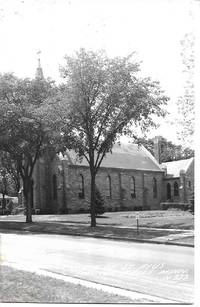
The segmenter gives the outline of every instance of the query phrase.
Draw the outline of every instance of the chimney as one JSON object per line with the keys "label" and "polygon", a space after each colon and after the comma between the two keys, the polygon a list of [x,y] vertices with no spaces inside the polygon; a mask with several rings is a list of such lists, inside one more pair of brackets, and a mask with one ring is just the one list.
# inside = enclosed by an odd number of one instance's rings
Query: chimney
{"label": "chimney", "polygon": [[164,171],[165,177],[167,174],[167,166],[166,165],[162,165],[161,169]]}
{"label": "chimney", "polygon": [[154,156],[158,163],[160,164],[160,142],[162,137],[161,136],[157,136],[153,139],[154,145]]}

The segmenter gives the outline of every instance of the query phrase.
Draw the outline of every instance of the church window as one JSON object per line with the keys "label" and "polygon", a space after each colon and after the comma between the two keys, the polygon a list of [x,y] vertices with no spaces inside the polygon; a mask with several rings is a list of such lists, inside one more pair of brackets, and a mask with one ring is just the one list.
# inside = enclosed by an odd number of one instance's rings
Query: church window
{"label": "church window", "polygon": [[153,178],[153,198],[157,198],[157,182],[156,178]]}
{"label": "church window", "polygon": [[135,178],[133,177],[131,177],[131,189],[130,190],[131,194],[131,198],[136,198],[135,183]]}
{"label": "church window", "polygon": [[53,199],[56,200],[57,200],[57,178],[55,174],[53,176]]}
{"label": "church window", "polygon": [[174,185],[174,196],[179,196],[179,187],[177,182],[175,180]]}
{"label": "church window", "polygon": [[171,199],[171,184],[169,183],[167,183],[167,199]]}
{"label": "church window", "polygon": [[82,174],[80,174],[79,177],[79,194],[78,195],[80,199],[83,199],[85,197],[84,184],[84,178]]}
{"label": "church window", "polygon": [[112,197],[111,182],[111,177],[108,175],[106,179],[106,196],[110,198]]}

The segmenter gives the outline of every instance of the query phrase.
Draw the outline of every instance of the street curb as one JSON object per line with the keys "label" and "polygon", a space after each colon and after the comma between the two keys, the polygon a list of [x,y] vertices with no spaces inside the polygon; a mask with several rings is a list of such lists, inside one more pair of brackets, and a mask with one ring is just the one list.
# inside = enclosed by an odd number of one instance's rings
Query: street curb
{"label": "street curb", "polygon": [[[128,297],[132,299],[143,299],[150,300],[150,302],[140,303],[138,304],[179,304],[182,303],[176,300],[172,300],[158,296],[140,292],[140,291],[131,290],[125,289],[120,287],[97,282],[95,281],[90,281],[79,277],[75,277],[55,272],[45,269],[41,269],[36,267],[24,266],[24,264],[15,263],[9,262],[4,262],[3,265],[11,267],[15,269],[21,270],[43,276],[49,277],[78,285],[81,285],[88,288],[103,291],[112,294],[120,295],[126,297]],[[131,303],[134,304],[136,303]]]}
{"label": "street curb", "polygon": [[10,231],[15,230],[23,232],[34,232],[40,234],[51,234],[60,235],[75,236],[102,239],[106,239],[120,241],[131,242],[144,243],[157,244],[172,245],[177,246],[190,247],[194,248],[194,244],[180,243],[166,241],[164,242],[153,240],[143,239],[129,238],[113,237],[109,237],[101,235],[97,235],[79,234],[75,234],[63,233],[59,233],[48,231],[42,230],[44,231],[35,230],[37,229],[32,230],[20,229],[14,228],[10,229],[4,228],[0,228],[0,232],[2,230],[8,230]]}
{"label": "street curb", "polygon": [[[130,238],[126,238],[114,237],[116,238],[101,236],[95,236],[85,235],[88,237],[93,237],[97,238],[108,239],[122,241],[136,242],[141,243],[139,242],[144,243],[157,244],[174,245],[188,247],[194,247],[194,245],[185,243],[168,242],[167,240],[167,242],[163,242],[154,240],[142,239]],[[81,236],[85,236],[83,235],[78,235]]]}

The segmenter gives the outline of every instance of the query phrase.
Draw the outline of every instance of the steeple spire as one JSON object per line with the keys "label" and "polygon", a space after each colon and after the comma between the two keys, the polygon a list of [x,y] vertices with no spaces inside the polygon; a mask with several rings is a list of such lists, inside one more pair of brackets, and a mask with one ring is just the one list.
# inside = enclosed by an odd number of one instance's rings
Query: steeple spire
{"label": "steeple spire", "polygon": [[39,80],[44,79],[43,71],[41,66],[40,57],[41,52],[39,49],[37,53],[38,57],[38,66],[36,70],[35,78]]}

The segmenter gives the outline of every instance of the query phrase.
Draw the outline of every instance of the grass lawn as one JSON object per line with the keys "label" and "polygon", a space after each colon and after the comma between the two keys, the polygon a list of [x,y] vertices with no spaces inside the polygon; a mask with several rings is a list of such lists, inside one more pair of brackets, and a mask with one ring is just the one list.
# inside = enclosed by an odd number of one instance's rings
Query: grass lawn
{"label": "grass lawn", "polygon": [[[0,227],[1,231],[6,230],[21,230],[30,232],[49,233],[72,235],[83,235],[110,238],[115,238],[137,240],[155,240],[168,241],[168,238],[174,242],[186,244],[193,244],[194,240],[194,236],[191,232],[187,233],[188,230],[192,230],[194,227],[194,217],[191,213],[182,211],[143,211],[138,213],[140,214],[139,222],[139,233],[137,233],[136,224],[136,212],[120,212],[106,213],[100,217],[97,218],[97,225],[94,229],[90,227],[90,218],[89,214],[51,215],[33,215],[33,223],[26,224],[24,215],[2,216],[0,218]],[[170,237],[171,235],[175,235],[172,239]],[[186,232],[183,236],[182,234]]]}
{"label": "grass lawn", "polygon": [[[139,214],[140,215],[139,222],[140,226],[151,228],[159,228],[168,229],[172,228],[177,229],[194,229],[194,216],[190,213],[186,211],[174,210],[157,210],[153,211],[140,211]],[[136,227],[136,211],[128,212],[106,212],[101,216],[97,218],[97,224],[100,225],[116,226],[129,227]],[[72,223],[75,224],[90,224],[90,218],[89,214],[67,214],[65,215],[33,215],[33,221],[38,222],[56,222],[68,224]],[[6,220],[11,221],[25,221],[25,215],[17,216],[0,216],[0,221]]]}
{"label": "grass lawn", "polygon": [[[128,228],[120,228],[107,225],[107,226],[98,225],[92,229],[89,225],[75,224],[71,225],[67,223],[63,222],[54,222],[56,221],[48,222],[43,222],[43,221],[31,223],[32,224],[26,224],[25,222],[5,221],[0,223],[0,228],[2,232],[3,229],[8,230],[21,230],[30,232],[49,233],[61,234],[74,235],[101,236],[109,238],[113,238],[118,237],[126,239],[151,239],[162,236],[166,236],[172,234],[172,232],[166,229],[157,231],[153,229],[139,229],[139,235],[136,229]],[[178,233],[182,233],[179,230]],[[177,231],[174,232],[177,233]]]}
{"label": "grass lawn", "polygon": [[56,279],[39,275],[21,270],[17,270],[7,266],[0,266],[0,302],[9,303],[147,303],[152,301],[143,298],[134,300],[130,298],[125,297],[116,295],[74,284],[66,282]]}
{"label": "grass lawn", "polygon": [[[161,228],[168,229],[172,228],[177,229],[194,229],[194,216],[190,213],[186,211],[176,210],[158,210],[154,211],[140,211],[139,214],[140,218],[139,219],[140,226],[146,227]],[[136,211],[128,212],[106,212],[96,220],[98,225],[103,225],[131,227],[136,227]],[[33,216],[35,221],[45,221],[58,222],[56,221],[67,223],[90,223],[90,218],[88,214],[72,214],[68,215],[52,215],[44,216],[40,215],[38,216]]]}

